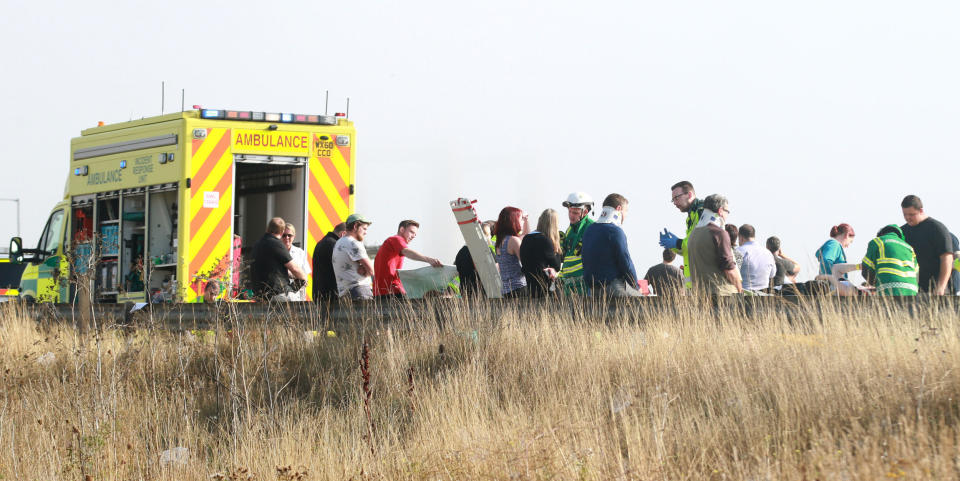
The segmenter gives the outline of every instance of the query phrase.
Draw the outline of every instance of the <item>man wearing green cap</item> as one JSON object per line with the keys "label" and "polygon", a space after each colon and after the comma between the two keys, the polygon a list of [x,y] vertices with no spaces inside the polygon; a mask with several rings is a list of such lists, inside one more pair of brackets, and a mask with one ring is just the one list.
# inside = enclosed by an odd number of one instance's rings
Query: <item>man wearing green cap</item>
{"label": "man wearing green cap", "polygon": [[861,263],[862,274],[869,284],[875,285],[878,294],[888,296],[916,296],[918,291],[918,267],[917,260],[914,250],[904,239],[904,234],[899,226],[892,224],[884,227],[877,233],[877,237],[870,241],[867,252]]}
{"label": "man wearing green cap", "polygon": [[360,214],[354,213],[349,216],[346,221],[346,234],[338,240],[334,247],[332,261],[339,297],[357,300],[367,300],[373,298],[371,275],[374,271],[374,267],[370,260],[363,242],[368,227],[371,223]]}

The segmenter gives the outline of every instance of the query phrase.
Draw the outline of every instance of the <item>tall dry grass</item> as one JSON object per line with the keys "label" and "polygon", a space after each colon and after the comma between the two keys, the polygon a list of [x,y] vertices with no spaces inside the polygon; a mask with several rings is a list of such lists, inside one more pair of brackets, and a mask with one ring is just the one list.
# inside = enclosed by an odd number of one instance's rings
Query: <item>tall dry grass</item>
{"label": "tall dry grass", "polygon": [[[451,302],[440,309],[447,321],[438,326],[435,310],[411,313],[388,326],[360,320],[353,326],[295,325],[267,319],[270,326],[225,324],[209,335],[167,331],[144,326],[133,331],[109,328],[83,333],[68,326],[42,329],[8,305],[0,317],[0,479],[357,479],[712,479],[955,479],[959,477],[960,340],[955,311],[931,308],[811,306],[800,316],[772,313],[750,317],[714,313],[691,303],[642,314],[628,310],[603,318],[595,310],[566,306],[500,312]],[[162,463],[163,451],[184,446],[190,455],[183,463]]]}

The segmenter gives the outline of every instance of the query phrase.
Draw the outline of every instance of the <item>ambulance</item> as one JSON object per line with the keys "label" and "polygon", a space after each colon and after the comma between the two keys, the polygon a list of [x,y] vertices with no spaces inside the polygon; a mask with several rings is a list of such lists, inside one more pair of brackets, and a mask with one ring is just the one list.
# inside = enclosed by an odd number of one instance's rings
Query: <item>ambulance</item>
{"label": "ambulance", "polygon": [[354,210],[356,137],[354,125],[344,114],[318,115],[196,108],[192,110],[86,129],[71,141],[69,172],[63,199],[54,206],[35,248],[24,248],[21,237],[11,239],[9,259],[24,266],[17,291],[21,299],[40,302],[72,302],[79,291],[89,293],[93,302],[199,302],[208,282],[218,287],[220,299],[242,297],[253,245],[264,235],[269,218],[280,217],[296,227],[296,244],[305,250],[310,260],[316,243]]}

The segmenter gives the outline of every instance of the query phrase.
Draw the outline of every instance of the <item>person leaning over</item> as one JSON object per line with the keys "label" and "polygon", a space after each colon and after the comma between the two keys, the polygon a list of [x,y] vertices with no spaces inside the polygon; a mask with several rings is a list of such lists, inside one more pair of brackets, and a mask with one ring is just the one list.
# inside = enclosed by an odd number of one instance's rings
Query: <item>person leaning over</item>
{"label": "person leaning over", "polygon": [[350,215],[346,221],[346,234],[335,244],[332,258],[332,262],[337,283],[338,295],[341,299],[368,300],[373,298],[371,277],[374,267],[370,260],[363,242],[370,222],[361,215],[356,213]]}
{"label": "person leaning over", "polygon": [[399,225],[397,234],[387,238],[381,246],[374,260],[374,285],[373,292],[375,296],[392,296],[401,298],[407,294],[397,273],[403,266],[404,257],[427,263],[434,267],[443,267],[442,262],[435,258],[422,255],[407,246],[416,238],[419,228],[419,223],[413,220],[402,220]]}
{"label": "person leaning over", "polygon": [[600,216],[584,233],[582,254],[584,275],[584,281],[593,295],[604,295],[612,297],[636,297],[642,295],[637,288],[637,274],[628,249],[626,236],[621,226],[629,208],[628,200],[620,194],[612,193],[605,198]]}
{"label": "person leaning over", "polygon": [[529,297],[544,297],[549,293],[561,267],[563,250],[560,244],[558,213],[552,209],[545,209],[539,217],[536,230],[524,236],[519,251],[519,256],[526,281]]}
{"label": "person leaning over", "polygon": [[663,262],[649,268],[644,277],[653,288],[656,296],[675,296],[680,294],[683,288],[684,278],[682,271],[671,263],[677,258],[677,253],[670,249],[664,249],[662,255]]}
{"label": "person leaning over", "polygon": [[660,235],[660,245],[665,248],[674,249],[683,256],[683,261],[685,281],[685,287],[692,288],[690,265],[686,240],[698,224],[702,214],[704,202],[697,198],[693,185],[688,181],[679,181],[671,187],[671,202],[682,212],[687,214],[686,221],[686,239],[680,238],[665,228]]}
{"label": "person leaning over", "polygon": [[728,200],[720,194],[713,194],[704,199],[703,215],[688,239],[691,273],[694,289],[705,294],[717,296],[733,295],[743,291],[740,277],[734,259],[729,236],[723,227],[729,212]]}
{"label": "person leaning over", "polygon": [[901,229],[895,225],[888,225],[879,230],[876,238],[872,239],[868,245],[867,252],[861,263],[861,273],[868,284],[876,286],[877,293],[881,295],[894,296],[915,296],[918,292],[918,277],[917,259],[913,248],[904,241],[904,235]]}
{"label": "person leaning over", "polygon": [[251,281],[255,297],[262,301],[287,301],[287,293],[291,291],[288,279],[288,275],[298,280],[307,281],[307,276],[293,259],[289,252],[280,239],[284,231],[286,225],[283,219],[278,216],[270,220],[267,226],[267,231],[262,238],[255,243],[252,253],[253,259],[251,267]]}
{"label": "person leaning over", "polygon": [[920,292],[938,295],[944,295],[955,291],[951,285],[950,279],[953,260],[953,245],[949,230],[942,223],[927,215],[924,211],[921,199],[914,195],[908,195],[901,202],[902,211],[906,224],[901,226],[906,242],[912,246],[916,254],[919,266],[918,283]]}
{"label": "person leaning over", "polygon": [[772,253],[755,242],[755,228],[749,224],[744,224],[739,227],[740,246],[735,249],[743,255],[743,263],[740,270],[744,290],[759,291],[773,287],[776,273],[776,263]]}
{"label": "person leaning over", "polygon": [[344,223],[339,223],[317,243],[313,252],[313,284],[312,288],[313,300],[317,302],[338,298],[338,290],[332,262],[332,258],[334,247],[337,241],[345,235],[346,227]]}
{"label": "person leaning over", "polygon": [[[283,243],[290,253],[292,259],[301,269],[305,274],[309,275],[312,273],[310,265],[308,261],[306,251],[292,244],[295,238],[296,232],[294,225],[290,223],[286,223],[284,233],[281,237]],[[287,297],[289,301],[306,301],[306,286],[304,282],[296,291],[288,293]],[[289,280],[294,281],[292,273]]]}

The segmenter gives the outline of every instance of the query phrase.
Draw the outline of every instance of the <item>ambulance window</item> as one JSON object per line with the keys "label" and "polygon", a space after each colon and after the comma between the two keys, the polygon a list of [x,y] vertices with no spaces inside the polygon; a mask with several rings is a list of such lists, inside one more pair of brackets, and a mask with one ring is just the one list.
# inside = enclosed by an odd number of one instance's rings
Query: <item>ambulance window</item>
{"label": "ambulance window", "polygon": [[41,240],[40,250],[51,255],[55,254],[61,243],[63,224],[65,219],[64,210],[58,210],[52,214],[48,222]]}

